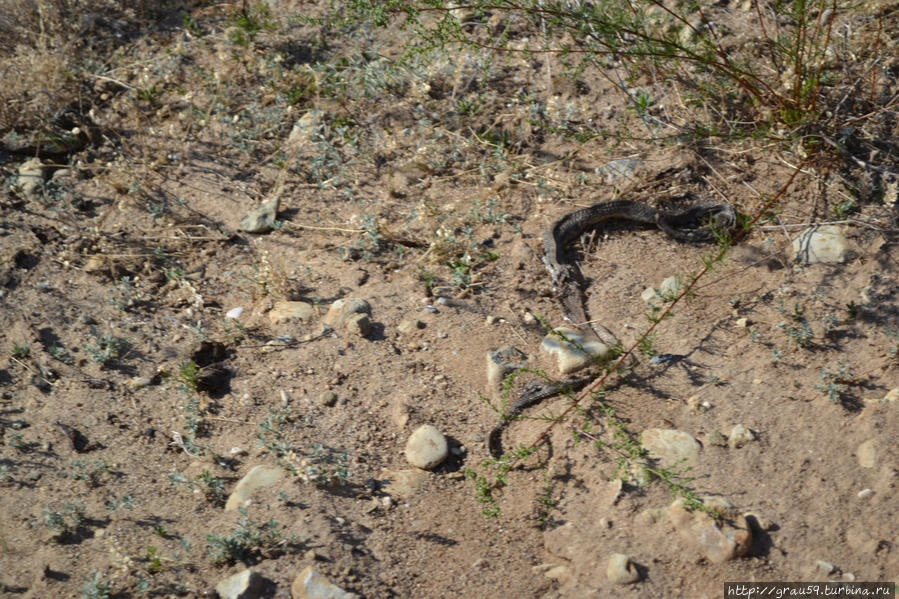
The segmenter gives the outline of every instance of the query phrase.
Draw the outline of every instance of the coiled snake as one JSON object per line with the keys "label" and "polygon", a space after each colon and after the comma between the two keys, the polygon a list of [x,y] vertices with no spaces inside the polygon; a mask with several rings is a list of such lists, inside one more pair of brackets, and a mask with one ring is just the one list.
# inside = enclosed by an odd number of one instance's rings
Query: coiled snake
{"label": "coiled snake", "polygon": [[[588,229],[609,220],[618,219],[656,226],[671,237],[681,240],[701,242],[713,241],[718,234],[732,230],[736,224],[736,215],[732,205],[725,203],[699,202],[674,211],[662,211],[641,202],[625,200],[604,201],[569,213],[553,223],[544,233],[544,263],[552,279],[554,294],[559,302],[564,319],[582,330],[587,338],[598,340],[610,347],[618,346],[619,342],[611,331],[594,321],[589,327],[584,305],[584,280],[571,245]],[[524,391],[520,397],[507,408],[503,419],[488,435],[488,450],[493,457],[499,457],[502,453],[500,436],[512,417],[538,402],[564,391],[578,391],[591,381],[591,377],[579,377],[557,384],[535,386]]]}

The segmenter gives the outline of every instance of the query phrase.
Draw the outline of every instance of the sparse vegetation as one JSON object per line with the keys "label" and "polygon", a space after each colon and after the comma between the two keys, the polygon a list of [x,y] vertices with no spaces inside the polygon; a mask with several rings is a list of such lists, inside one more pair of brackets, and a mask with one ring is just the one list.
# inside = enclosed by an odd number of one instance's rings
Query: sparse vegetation
{"label": "sparse vegetation", "polygon": [[85,509],[82,504],[71,502],[66,502],[61,509],[55,509],[51,506],[46,506],[43,512],[44,516],[44,523],[49,530],[53,533],[54,538],[58,541],[62,540],[69,535],[74,534],[77,530],[86,520]]}
{"label": "sparse vegetation", "polygon": [[90,576],[84,577],[84,585],[81,589],[81,595],[82,599],[109,599],[113,584],[109,581],[103,581],[100,573],[94,570]]}
{"label": "sparse vegetation", "polygon": [[257,438],[260,444],[274,455],[278,464],[305,482],[318,485],[345,484],[350,476],[348,454],[323,445],[319,443],[312,443],[309,451],[301,451],[295,447],[288,435],[288,431],[290,419],[284,410],[270,409],[269,416],[260,423]]}
{"label": "sparse vegetation", "polygon": [[[223,506],[226,498],[225,483],[222,479],[211,474],[208,470],[205,470],[192,480],[185,474],[178,472],[173,472],[168,475],[169,481],[171,486],[180,487],[184,487],[190,490],[200,492],[212,505]],[[157,527],[154,533],[160,536],[165,536],[167,533],[164,527]]]}
{"label": "sparse vegetation", "polygon": [[15,344],[12,349],[11,354],[16,357],[22,359],[28,358],[30,354],[30,347],[25,344]]}
{"label": "sparse vegetation", "polygon": [[810,324],[804,315],[804,312],[799,302],[795,303],[792,313],[788,313],[781,301],[777,308],[778,312],[783,315],[789,316],[790,321],[783,321],[778,323],[777,327],[785,332],[788,338],[799,348],[807,348],[811,345],[814,335]]}
{"label": "sparse vegetation", "polygon": [[73,459],[70,463],[70,478],[77,480],[81,480],[85,482],[92,488],[100,486],[103,482],[105,477],[112,474],[109,464],[104,459],[97,459],[89,460],[85,458]]}
{"label": "sparse vegetation", "polygon": [[236,527],[231,533],[226,535],[212,534],[207,535],[207,552],[214,563],[225,564],[254,559],[264,555],[271,556],[283,553],[286,549],[299,546],[300,542],[296,537],[284,538],[283,529],[274,519],[264,524],[251,520],[245,508],[239,508],[241,514]]}
{"label": "sparse vegetation", "polygon": [[834,371],[824,368],[820,370],[819,376],[821,383],[813,387],[825,394],[829,401],[837,403],[841,401],[848,390],[847,383],[851,381],[853,377],[852,369],[847,359],[842,358],[838,365],[838,369]]}
{"label": "sparse vegetation", "polygon": [[91,332],[94,340],[85,346],[84,350],[89,356],[92,361],[104,366],[110,366],[120,357],[124,346],[123,340],[110,334],[101,334],[97,329],[92,327]]}

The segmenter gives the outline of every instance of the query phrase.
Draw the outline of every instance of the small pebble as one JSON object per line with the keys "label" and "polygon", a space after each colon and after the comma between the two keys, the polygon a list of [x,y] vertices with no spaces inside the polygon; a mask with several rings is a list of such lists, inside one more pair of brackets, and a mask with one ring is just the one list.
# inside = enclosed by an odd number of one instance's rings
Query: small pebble
{"label": "small pebble", "polygon": [[867,499],[873,496],[876,492],[869,488],[867,488],[858,492],[857,497],[860,499]]}
{"label": "small pebble", "polygon": [[836,568],[833,564],[823,560],[816,560],[816,569],[821,572],[825,574],[830,574],[834,572]]}
{"label": "small pebble", "polygon": [[244,311],[244,307],[236,307],[229,310],[225,315],[225,319],[239,319]]}
{"label": "small pebble", "polygon": [[425,326],[423,322],[419,320],[415,319],[406,319],[399,323],[397,329],[400,333],[407,334],[411,333],[419,329],[421,329]]}
{"label": "small pebble", "polygon": [[728,443],[731,448],[738,448],[743,446],[743,445],[756,439],[756,435],[752,431],[741,424],[737,424],[733,428],[728,439]]}
{"label": "small pebble", "polygon": [[569,570],[567,566],[562,565],[558,565],[544,572],[544,576],[551,579],[556,580],[560,580],[567,577]]}
{"label": "small pebble", "polygon": [[326,407],[331,407],[335,405],[337,401],[337,395],[332,391],[323,391],[318,397],[318,403]]}

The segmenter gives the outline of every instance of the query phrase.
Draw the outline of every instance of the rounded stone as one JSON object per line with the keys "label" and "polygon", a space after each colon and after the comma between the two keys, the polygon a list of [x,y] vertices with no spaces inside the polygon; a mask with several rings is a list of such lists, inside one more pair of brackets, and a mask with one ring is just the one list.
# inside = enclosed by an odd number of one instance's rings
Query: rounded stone
{"label": "rounded stone", "polygon": [[849,251],[848,242],[840,227],[832,225],[823,225],[806,229],[794,240],[792,245],[797,262],[809,264],[814,263],[838,263],[845,262],[848,257]]}
{"label": "rounded stone", "polygon": [[756,436],[751,429],[748,428],[741,424],[737,424],[732,429],[728,439],[729,446],[732,448],[738,448],[749,442],[756,440]]}
{"label": "rounded stone", "polygon": [[667,429],[646,429],[641,435],[641,443],[653,458],[658,459],[661,466],[667,468],[674,467],[678,465],[695,466],[697,462],[701,446],[695,438],[683,431]]}
{"label": "rounded stone", "polygon": [[856,452],[858,462],[861,467],[866,468],[872,468],[876,465],[878,456],[878,450],[876,442],[872,439],[871,439],[859,445]]}
{"label": "rounded stone", "polygon": [[448,454],[448,445],[445,437],[436,427],[429,425],[423,425],[416,429],[410,436],[406,444],[405,453],[407,461],[413,466],[427,470],[433,469],[445,460]]}
{"label": "rounded stone", "polygon": [[640,575],[626,554],[614,553],[609,558],[607,569],[607,576],[610,582],[617,584],[627,584],[635,582],[639,579]]}
{"label": "rounded stone", "polygon": [[312,319],[315,315],[315,310],[312,304],[300,301],[282,301],[277,303],[268,314],[271,324],[276,324],[293,320],[306,321]]}
{"label": "rounded stone", "polygon": [[326,407],[331,407],[335,405],[338,398],[336,394],[332,391],[323,391],[318,397],[318,403]]}

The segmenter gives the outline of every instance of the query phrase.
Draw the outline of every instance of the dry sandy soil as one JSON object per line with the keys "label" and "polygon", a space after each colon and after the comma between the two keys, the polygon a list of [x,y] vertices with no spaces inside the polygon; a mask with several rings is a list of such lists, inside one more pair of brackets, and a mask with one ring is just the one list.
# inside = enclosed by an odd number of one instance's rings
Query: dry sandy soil
{"label": "dry sandy soil", "polygon": [[[899,61],[872,41],[896,39],[897,5],[881,2],[840,16],[847,60],[867,75],[830,91],[853,118],[878,110],[879,121],[856,121],[851,155],[808,152],[776,126],[762,136],[675,139],[663,125],[702,117],[674,83],[639,81],[656,101],[646,112],[635,111],[614,70],[586,69],[575,84],[547,57],[458,50],[394,70],[398,32],[330,29],[291,18],[318,13],[315,4],[297,1],[247,7],[204,3],[172,4],[161,15],[137,2],[110,8],[97,1],[67,22],[62,3],[45,3],[41,22],[26,2],[6,28],[20,36],[5,46],[4,139],[39,139],[60,107],[73,109],[88,140],[67,152],[44,157],[37,188],[28,192],[20,166],[33,155],[1,151],[0,232],[0,595],[12,597],[211,597],[218,582],[248,566],[264,578],[259,597],[290,597],[293,580],[309,565],[342,589],[366,597],[722,597],[724,581],[899,581],[899,402],[883,400],[899,383],[899,246],[897,242],[895,101],[873,108],[861,97],[895,99]],[[504,431],[503,447],[531,446],[545,431],[547,442],[508,468],[490,462],[485,443],[502,401],[486,383],[486,353],[508,344],[529,355],[528,368],[560,377],[541,347],[545,323],[563,323],[541,256],[543,230],[567,211],[617,196],[669,207],[687,198],[730,201],[743,215],[766,214],[674,308],[627,376],[609,378],[604,394],[585,397],[561,419],[572,398],[556,397],[528,410]],[[580,245],[589,316],[611,329],[628,348],[649,328],[643,290],[699,271],[715,247],[678,242],[653,229],[612,222]],[[676,497],[726,499],[734,508],[721,527],[744,523],[752,537],[747,554],[717,563],[675,526],[667,511]],[[790,242],[812,223],[836,222],[850,248],[841,262],[808,264],[796,259]],[[698,441],[696,456],[667,469],[639,454],[639,435],[648,429],[681,430]],[[449,441],[449,458],[431,472],[414,470],[403,453],[411,432],[424,423],[437,427]],[[254,494],[244,514],[223,507],[237,482],[257,464],[282,470],[284,476]],[[322,328],[333,301],[361,298],[371,305],[370,329]],[[265,234],[242,231],[241,218],[281,187],[276,226]],[[627,554],[640,580],[616,585],[606,575],[613,553]],[[284,300],[308,303],[304,317],[276,322],[271,310]],[[708,8],[739,22],[741,6],[721,4]],[[727,443],[736,424],[752,431],[743,443]],[[607,165],[624,158],[634,169],[616,176]]]}

